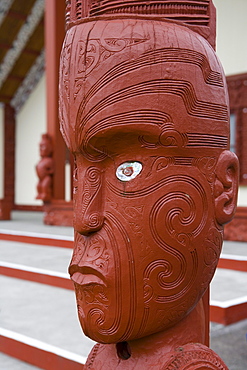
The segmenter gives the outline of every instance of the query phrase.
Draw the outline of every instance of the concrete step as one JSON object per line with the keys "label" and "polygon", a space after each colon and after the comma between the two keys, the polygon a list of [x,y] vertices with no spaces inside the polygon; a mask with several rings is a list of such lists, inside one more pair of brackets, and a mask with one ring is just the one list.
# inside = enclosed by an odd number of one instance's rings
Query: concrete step
{"label": "concrete step", "polygon": [[40,368],[27,363],[13,357],[7,355],[3,353],[0,353],[0,359],[1,369],[4,370],[39,370]]}
{"label": "concrete step", "polygon": [[[50,370],[60,369],[73,370],[81,370],[87,356],[93,344],[81,331],[77,316],[75,300],[73,288],[68,276],[67,269],[71,257],[73,242],[73,229],[68,227],[45,226],[42,222],[43,214],[35,212],[13,212],[13,221],[1,221],[0,226],[0,319],[0,350],[12,356],[31,363],[39,368]],[[246,264],[247,256],[247,243],[233,242],[224,242],[223,249],[219,266],[223,268],[218,269],[211,285],[211,320],[221,324],[228,325],[243,319],[247,317],[247,301],[246,292],[247,268]],[[9,369],[14,370],[16,366],[29,366],[22,362],[18,362],[10,365]],[[235,369],[244,370],[244,367]]]}
{"label": "concrete step", "polygon": [[[42,369],[52,370],[59,369],[74,370],[81,369],[93,344],[81,331],[77,317],[76,307],[74,293],[69,290],[52,287],[45,285],[4,276],[0,276],[0,310],[1,314],[0,327],[0,336],[1,334],[0,347],[1,351],[37,366]],[[229,270],[218,269],[211,290],[211,303],[215,302],[215,298],[223,300],[220,303],[229,301],[229,293],[226,288],[232,288],[233,293],[232,300],[238,299],[240,295],[246,293],[244,288],[238,290],[234,289],[239,285],[239,279],[245,284],[246,273],[231,271],[231,275],[229,280]],[[217,289],[214,289],[216,281],[219,284]],[[213,326],[213,334],[217,327]],[[217,345],[214,340],[214,345]],[[243,344],[245,340],[243,337]]]}
{"label": "concrete step", "polygon": [[[5,240],[21,242],[35,244],[53,246],[69,248],[73,248],[73,228],[71,227],[52,226],[43,224],[43,212],[34,212],[12,211],[12,221],[1,221],[0,232],[0,240]],[[219,261],[218,267],[223,268],[247,272],[247,243],[228,241],[224,241],[220,260]]]}
{"label": "concrete step", "polygon": [[43,222],[43,212],[21,211],[12,211],[11,215],[12,219],[10,220],[0,220],[0,227],[1,231],[7,232],[28,233],[35,233],[51,235],[55,235],[67,237],[73,237],[73,227],[56,226],[46,225]]}
{"label": "concrete step", "polygon": [[246,288],[247,284],[247,272],[237,271],[225,269],[218,268],[210,286],[210,320],[214,322],[220,323],[224,325],[228,325],[242,320],[247,318],[247,292]]}
{"label": "concrete step", "polygon": [[50,246],[33,244],[11,241],[0,240],[0,260],[7,262],[21,265],[25,265],[30,267],[44,269],[63,273],[67,273],[68,267],[71,257],[72,253],[72,249],[68,248],[59,248]]}
{"label": "concrete step", "polygon": [[[0,329],[1,341],[0,347],[2,352],[30,363],[43,369],[53,370],[56,369],[81,369],[94,343],[82,333],[78,320],[74,293],[71,290],[59,288],[37,283],[4,276],[0,276],[0,308],[1,312]],[[58,363],[63,367],[56,367]]]}
{"label": "concrete step", "polygon": [[[13,241],[34,244],[69,248],[73,248],[73,229],[70,227],[64,227],[45,225],[43,223],[43,214],[40,212],[27,212],[13,211],[13,220],[9,221],[1,221],[0,236],[0,240]],[[218,265],[218,267],[240,271],[247,271],[247,243],[228,241],[224,241],[222,251]]]}
{"label": "concrete step", "polygon": [[218,267],[228,269],[247,272],[247,243],[230,241],[224,241],[222,251],[218,265]]}
{"label": "concrete step", "polygon": [[[73,290],[73,285],[70,280],[67,271],[72,252],[71,248],[61,248],[32,244],[28,244],[11,241],[0,240],[0,274],[7,276],[41,283],[57,287]],[[247,296],[245,288],[247,284],[247,273],[245,272],[218,268],[211,284],[211,321],[220,323],[227,325],[238,321],[247,318]],[[229,249],[230,245],[225,245]]]}
{"label": "concrete step", "polygon": [[14,241],[0,240],[0,274],[41,283],[73,290],[73,285],[70,280],[67,272],[70,259],[71,259],[72,249],[68,248],[62,248],[23,243]]}
{"label": "concrete step", "polygon": [[0,240],[10,240],[20,242],[37,244],[70,248],[73,248],[73,227],[65,227],[46,225],[43,224],[43,212],[31,212],[13,211],[11,215],[12,215],[12,219],[9,221],[0,221]]}

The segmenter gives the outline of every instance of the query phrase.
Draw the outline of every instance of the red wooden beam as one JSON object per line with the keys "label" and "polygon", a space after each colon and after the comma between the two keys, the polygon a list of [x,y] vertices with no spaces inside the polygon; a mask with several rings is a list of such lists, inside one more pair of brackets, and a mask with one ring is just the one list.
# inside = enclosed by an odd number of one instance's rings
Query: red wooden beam
{"label": "red wooden beam", "polygon": [[2,233],[1,231],[0,236],[0,240],[8,240],[26,243],[42,245],[47,246],[54,246],[68,248],[73,248],[73,244],[74,244],[72,240],[61,239],[51,238],[47,236],[43,237],[41,237],[38,235],[31,235],[25,234],[27,235],[21,235],[17,233],[16,234],[4,232]]}
{"label": "red wooden beam", "polygon": [[25,362],[26,362],[45,370],[63,369],[70,370],[83,370],[84,366],[83,362],[86,360],[83,357],[47,344],[29,337],[4,329],[0,329],[0,348],[1,352]]}
{"label": "red wooden beam", "polygon": [[231,270],[247,272],[247,257],[246,259],[220,258],[219,262],[218,263],[218,268],[230,269]]}
{"label": "red wooden beam", "polygon": [[63,274],[54,272],[50,272],[42,269],[36,268],[32,268],[25,266],[15,264],[7,263],[0,262],[0,274],[6,276],[26,280],[57,287],[67,289],[73,290],[73,284],[69,278],[62,276],[66,274]]}
{"label": "red wooden beam", "polygon": [[243,297],[243,299],[238,299],[230,301],[229,300],[229,304],[224,304],[224,301],[222,305],[218,304],[218,305],[212,302],[210,306],[210,321],[216,322],[225,325],[229,325],[245,319],[247,318],[247,297]]}

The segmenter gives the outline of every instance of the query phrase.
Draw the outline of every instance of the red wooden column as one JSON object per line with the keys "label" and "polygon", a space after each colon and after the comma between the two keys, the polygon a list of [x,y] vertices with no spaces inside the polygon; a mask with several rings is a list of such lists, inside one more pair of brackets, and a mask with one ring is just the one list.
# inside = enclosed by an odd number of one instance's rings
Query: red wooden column
{"label": "red wooden column", "polygon": [[52,225],[72,225],[73,214],[72,213],[72,202],[65,202],[65,173],[66,151],[66,147],[61,135],[59,127],[58,108],[58,99],[59,69],[60,54],[65,34],[65,0],[45,0],[45,36],[46,58],[46,77],[47,114],[47,133],[52,137],[54,150],[53,155],[55,166],[55,171],[53,177],[53,197],[51,203],[46,204],[44,210],[45,210],[44,223]]}
{"label": "red wooden column", "polygon": [[4,110],[4,198],[0,202],[0,220],[10,220],[10,213],[14,206],[15,192],[15,125],[16,127],[15,110],[8,104],[6,104]]}
{"label": "red wooden column", "polygon": [[46,85],[47,107],[47,131],[51,136],[53,140],[54,150],[53,156],[55,163],[54,185],[53,198],[58,200],[64,200],[65,196],[65,170],[66,150],[65,145],[59,130],[58,107],[58,93],[59,71],[59,64],[61,48],[65,33],[65,26],[64,22],[65,10],[65,1],[61,0],[45,0],[45,36],[46,58],[46,78],[47,80]]}

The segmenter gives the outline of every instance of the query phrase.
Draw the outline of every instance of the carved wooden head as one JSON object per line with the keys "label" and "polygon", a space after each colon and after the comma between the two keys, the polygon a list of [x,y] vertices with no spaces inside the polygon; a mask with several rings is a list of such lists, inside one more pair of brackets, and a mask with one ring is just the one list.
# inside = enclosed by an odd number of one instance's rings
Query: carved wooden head
{"label": "carved wooden head", "polygon": [[60,109],[61,129],[67,144],[75,157],[74,190],[74,207],[75,247],[69,271],[74,282],[80,322],[86,335],[99,342],[112,343],[143,337],[173,326],[193,309],[206,290],[213,276],[221,250],[223,224],[231,219],[235,209],[237,188],[237,159],[229,150],[229,121],[228,100],[223,72],[213,49],[206,40],[186,27],[167,21],[122,18],[88,21],[68,30],[61,57],[60,94]]}
{"label": "carved wooden head", "polygon": [[47,157],[51,157],[53,153],[53,146],[51,136],[48,134],[42,134],[41,140],[39,145],[40,151],[40,155],[42,158]]}

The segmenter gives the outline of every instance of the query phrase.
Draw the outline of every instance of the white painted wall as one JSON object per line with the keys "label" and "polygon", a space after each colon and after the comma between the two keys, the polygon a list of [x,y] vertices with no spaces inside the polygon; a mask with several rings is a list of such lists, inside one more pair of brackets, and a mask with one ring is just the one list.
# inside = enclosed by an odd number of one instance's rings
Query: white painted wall
{"label": "white painted wall", "polygon": [[247,4],[247,0],[213,0],[215,6],[217,11],[217,42],[216,51],[223,65],[226,75],[238,74],[247,72],[247,45],[246,40],[247,28],[246,24]]}
{"label": "white painted wall", "polygon": [[245,186],[241,186],[239,187],[238,198],[238,206],[247,207],[247,187]]}
{"label": "white painted wall", "polygon": [[39,150],[39,143],[41,139],[41,135],[46,132],[46,109],[45,86],[45,77],[42,77],[40,81],[18,114],[16,124],[16,167],[15,198],[15,203],[18,205],[39,205],[44,204],[39,200],[35,200],[36,195],[36,187],[38,180],[35,169],[36,165],[40,159]]}
{"label": "white painted wall", "polygon": [[66,163],[65,166],[65,199],[66,201],[70,201],[71,199],[71,168],[70,163]]}
{"label": "white painted wall", "polygon": [[4,168],[4,130],[4,121],[3,116],[4,110],[2,105],[0,105],[0,199],[2,199],[4,195],[4,186],[3,182]]}

